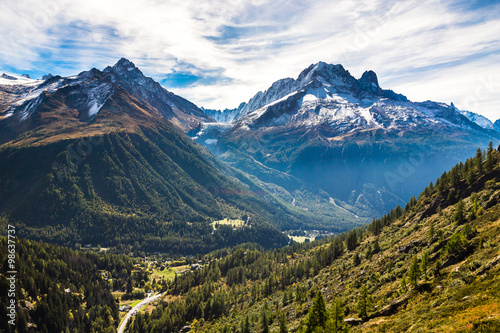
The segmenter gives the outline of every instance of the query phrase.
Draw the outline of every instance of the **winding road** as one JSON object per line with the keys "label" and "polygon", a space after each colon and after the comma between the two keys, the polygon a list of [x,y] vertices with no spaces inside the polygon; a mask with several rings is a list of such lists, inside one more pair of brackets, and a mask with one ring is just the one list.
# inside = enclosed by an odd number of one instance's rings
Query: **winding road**
{"label": "winding road", "polygon": [[146,298],[132,308],[126,315],[120,324],[119,328],[118,329],[118,333],[124,333],[128,320],[134,315],[145,305],[156,300],[164,295],[166,293],[156,294],[156,293]]}

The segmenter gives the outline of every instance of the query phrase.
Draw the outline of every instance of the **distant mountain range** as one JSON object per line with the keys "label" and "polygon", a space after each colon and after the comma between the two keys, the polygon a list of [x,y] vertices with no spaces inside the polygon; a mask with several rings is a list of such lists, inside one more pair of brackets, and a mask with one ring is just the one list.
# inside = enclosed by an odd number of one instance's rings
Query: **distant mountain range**
{"label": "distant mountain range", "polygon": [[404,95],[380,88],[376,74],[372,71],[366,71],[358,80],[341,66],[319,62],[303,70],[296,79],[289,78],[277,81],[264,92],[258,92],[250,101],[231,111],[225,119],[234,119],[231,124],[204,124],[194,138],[218,155],[223,161],[271,182],[277,182],[286,188],[287,184],[271,178],[269,168],[295,177],[306,183],[325,190],[330,195],[363,211],[370,210],[374,213],[381,213],[397,204],[401,204],[417,193],[441,172],[472,153],[479,146],[485,147],[489,141],[499,142],[500,134],[482,123],[485,119],[477,116],[470,121],[471,113],[463,114],[452,105],[430,101],[417,103],[409,101]]}
{"label": "distant mountain range", "polygon": [[494,128],[494,125],[492,121],[485,117],[476,113],[468,111],[459,111],[470,120],[480,126],[486,129],[492,129],[499,130]]}

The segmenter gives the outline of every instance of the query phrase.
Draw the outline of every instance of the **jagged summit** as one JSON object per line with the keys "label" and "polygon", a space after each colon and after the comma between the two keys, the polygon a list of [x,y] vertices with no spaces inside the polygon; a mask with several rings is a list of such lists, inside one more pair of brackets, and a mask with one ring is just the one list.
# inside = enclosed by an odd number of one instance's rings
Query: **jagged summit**
{"label": "jagged summit", "polygon": [[360,80],[372,83],[376,86],[379,87],[378,79],[376,73],[371,70],[369,70],[364,72]]}
{"label": "jagged summit", "polygon": [[5,73],[4,72],[1,76],[1,78],[9,80],[17,80],[17,78],[13,76],[9,75]]}
{"label": "jagged summit", "polygon": [[123,57],[112,67],[115,68],[128,68],[133,67],[131,68],[136,68],[135,64],[128,59]]}
{"label": "jagged summit", "polygon": [[[213,120],[194,104],[166,90],[157,82],[151,78],[146,76],[129,59],[121,58],[115,65],[106,67],[103,71],[93,68],[70,77],[53,76],[52,74],[44,75],[43,80],[35,80],[22,76],[17,77],[4,74],[0,77],[0,126],[6,130],[0,132],[0,141],[7,141],[26,131],[42,127],[53,126],[55,122],[65,123],[61,127],[70,127],[75,128],[85,123],[89,125],[95,122],[98,116],[102,115],[101,108],[113,112],[105,114],[107,118],[124,114],[143,117],[142,110],[150,114],[163,117],[171,121],[183,130],[188,131],[198,126],[200,122],[212,122]],[[57,116],[52,116],[50,112],[56,112]],[[99,130],[105,130],[102,125]]]}
{"label": "jagged summit", "polygon": [[310,93],[318,98],[333,98],[334,95],[351,95],[356,98],[361,99],[385,98],[396,101],[409,101],[404,95],[398,94],[390,90],[384,90],[379,85],[377,76],[375,72],[371,70],[365,71],[359,80],[354,77],[340,64],[329,64],[321,61],[317,63],[312,64],[301,72],[296,79],[290,78],[281,79],[275,82],[265,91],[260,91],[246,103],[242,104],[237,109],[227,110],[232,113],[220,118],[231,121],[237,120],[250,113],[258,109],[274,103],[288,95],[295,93],[300,94],[305,92],[306,95]]}
{"label": "jagged summit", "polygon": [[108,66],[102,71],[108,73],[110,72],[119,73],[122,75],[126,74],[129,72],[136,72],[136,75],[140,76],[144,76],[144,78],[146,78],[142,72],[133,62],[128,59],[124,58],[121,58],[115,65],[111,66]]}
{"label": "jagged summit", "polygon": [[[493,122],[492,122],[487,118],[483,116],[473,112],[469,111],[460,111],[461,113],[471,121],[482,127],[486,129],[495,129],[494,126]],[[454,105],[455,104],[451,103],[453,107]]]}

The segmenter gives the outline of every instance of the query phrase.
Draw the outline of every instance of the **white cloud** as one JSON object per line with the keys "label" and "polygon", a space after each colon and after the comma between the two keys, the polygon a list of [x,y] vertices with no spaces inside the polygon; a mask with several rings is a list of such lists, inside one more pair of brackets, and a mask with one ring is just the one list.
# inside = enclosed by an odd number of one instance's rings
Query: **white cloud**
{"label": "white cloud", "polygon": [[[124,56],[135,62],[145,73],[158,79],[173,71],[191,70],[194,75],[215,75],[214,80],[200,80],[205,83],[189,87],[168,87],[199,105],[218,108],[233,107],[253,96],[257,91],[266,89],[273,81],[285,77],[296,77],[302,69],[319,60],[341,64],[358,78],[365,69],[375,69],[384,88],[391,88],[414,99],[432,99],[440,101],[456,101],[457,106],[468,105],[462,100],[476,88],[481,77],[489,74],[498,76],[498,66],[493,59],[500,54],[500,10],[498,5],[476,10],[465,10],[451,0],[407,0],[395,2],[385,0],[301,1],[217,0],[199,1],[121,0],[90,0],[86,1],[54,0],[47,4],[34,0],[4,0],[0,5],[0,67],[28,70],[38,70],[66,75],[93,67],[103,68]],[[478,103],[469,103],[475,111],[494,119],[499,117],[500,93],[482,94]]]}

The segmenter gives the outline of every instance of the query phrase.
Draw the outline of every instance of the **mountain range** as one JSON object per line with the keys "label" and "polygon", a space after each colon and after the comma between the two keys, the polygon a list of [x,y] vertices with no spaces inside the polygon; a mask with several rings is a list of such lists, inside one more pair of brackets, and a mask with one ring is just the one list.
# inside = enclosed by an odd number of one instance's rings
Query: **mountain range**
{"label": "mountain range", "polygon": [[[264,92],[260,92],[237,109],[225,111],[233,114],[224,118],[233,122],[220,124],[204,123],[193,137],[227,163],[268,181],[277,183],[290,191],[296,184],[284,182],[273,174],[286,174],[325,191],[332,197],[355,208],[356,212],[371,211],[373,215],[380,214],[398,204],[403,204],[443,171],[474,152],[478,146],[485,147],[489,141],[499,142],[500,133],[489,127],[482,127],[479,116],[471,120],[453,105],[429,101],[423,102],[411,102],[404,95],[380,88],[377,76],[373,71],[366,71],[358,80],[341,66],[320,62],[310,66],[301,72],[296,79],[289,78],[277,81]],[[211,111],[216,119],[222,117]]]}
{"label": "mountain range", "polygon": [[[198,125],[200,121],[209,122],[213,120],[194,104],[166,90],[151,78],[145,77],[139,69],[129,60],[123,58],[112,67],[108,67],[101,71],[94,69],[83,72],[75,76],[66,77],[47,75],[45,80],[34,80],[4,75],[0,80],[0,125],[2,129],[0,143],[4,143],[24,132],[49,126],[60,128],[65,127],[79,128],[79,125],[89,125],[93,126],[101,121],[107,121],[103,117],[99,117],[100,110],[112,110],[113,114],[132,112],[138,108],[146,109],[152,114],[159,115],[169,120],[183,130],[188,131]],[[128,124],[122,124],[116,127],[107,127],[101,126],[102,131],[96,130],[98,134]],[[63,113],[66,117],[57,117]],[[66,110],[73,110],[69,115]],[[50,135],[60,133],[46,133]],[[61,122],[70,122],[62,125]],[[71,137],[71,133],[65,134]]]}
{"label": "mountain range", "polygon": [[[213,121],[193,104],[167,91],[151,79],[146,77],[128,60],[122,59],[117,64],[102,71],[93,69],[71,77],[49,76],[43,81],[4,76],[0,82],[1,113],[0,150],[0,209],[3,223],[13,222],[20,227],[20,236],[72,246],[76,243],[125,247],[174,253],[197,253],[249,241],[257,242],[267,247],[281,246],[289,242],[279,229],[299,228],[304,223],[313,223],[312,215],[281,200],[246,175],[225,165],[183,133],[202,120]],[[237,229],[226,225],[214,226],[213,222],[234,219],[244,224]]]}
{"label": "mountain range", "polygon": [[[365,223],[415,195],[442,171],[477,148],[499,140],[500,134],[492,129],[483,128],[451,105],[433,102],[414,103],[402,95],[380,87],[375,73],[367,70],[358,80],[341,66],[321,62],[308,67],[295,79],[280,80],[236,109],[222,112],[200,108],[187,100],[168,91],[152,79],[147,77],[129,60],[123,58],[102,70],[92,69],[70,77],[47,75],[41,80],[3,74],[0,80],[0,209],[6,219],[23,225],[24,236],[66,245],[88,243],[181,253],[197,253],[252,240],[268,247],[284,245],[289,240],[281,231],[318,229],[330,232],[340,232]],[[231,219],[237,221],[238,227],[223,225]]]}

